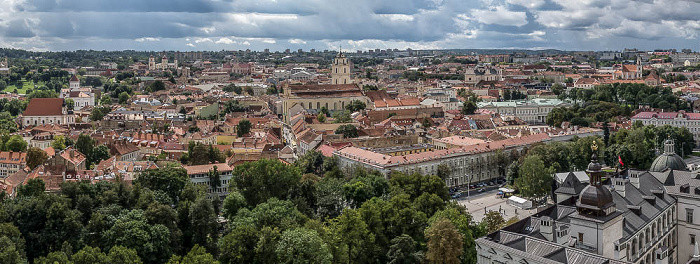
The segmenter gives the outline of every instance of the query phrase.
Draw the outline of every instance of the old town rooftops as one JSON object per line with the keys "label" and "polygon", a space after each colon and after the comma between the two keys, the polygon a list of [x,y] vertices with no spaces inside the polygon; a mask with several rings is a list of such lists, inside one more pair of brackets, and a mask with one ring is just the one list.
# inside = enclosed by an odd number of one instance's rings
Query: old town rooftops
{"label": "old town rooftops", "polygon": [[634,119],[650,119],[654,118],[659,119],[674,119],[678,117],[685,118],[691,120],[700,120],[700,113],[687,113],[683,111],[678,112],[641,112],[631,118]]}
{"label": "old town rooftops", "polygon": [[290,89],[290,93],[296,96],[303,98],[335,97],[342,97],[363,96],[361,88],[356,84],[344,84],[340,85],[290,85],[288,89]]}
{"label": "old town rooftops", "polygon": [[355,147],[349,147],[343,148],[335,152],[336,155],[360,161],[369,164],[385,167],[403,164],[418,163],[440,159],[446,156],[483,153],[505,148],[527,145],[551,139],[546,133],[541,133],[532,135],[509,139],[478,144],[456,148],[437,150],[398,156],[390,156]]}

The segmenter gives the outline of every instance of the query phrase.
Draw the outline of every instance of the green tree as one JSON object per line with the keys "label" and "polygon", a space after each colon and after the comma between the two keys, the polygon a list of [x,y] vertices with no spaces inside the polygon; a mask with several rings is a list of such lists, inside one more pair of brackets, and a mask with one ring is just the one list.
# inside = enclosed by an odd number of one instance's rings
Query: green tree
{"label": "green tree", "polygon": [[220,260],[225,263],[255,263],[255,247],[258,242],[258,230],[251,224],[246,225],[238,225],[232,228],[230,232],[221,239],[220,246]]}
{"label": "green tree", "polygon": [[108,264],[109,260],[107,256],[99,248],[95,248],[88,246],[86,246],[74,254],[71,258],[74,264]]}
{"label": "green tree", "polygon": [[44,181],[40,178],[33,178],[35,179],[30,179],[28,180],[26,185],[20,185],[18,188],[18,192],[17,196],[20,197],[37,197],[45,194],[45,185]]}
{"label": "green tree", "polygon": [[462,255],[463,245],[463,238],[462,236],[451,222],[449,219],[440,219],[429,226],[425,231],[425,236],[427,240],[427,245],[426,260],[431,263],[457,264],[460,263],[459,257]]}
{"label": "green tree", "polygon": [[170,234],[168,228],[160,224],[154,225],[148,224],[146,219],[142,210],[132,210],[118,218],[112,227],[104,233],[104,237],[109,245],[121,245],[135,250],[141,259],[145,262],[151,263],[166,259],[171,255],[170,240]]}
{"label": "green tree", "polygon": [[109,263],[127,263],[138,264],[143,263],[135,250],[131,249],[121,246],[113,246],[109,251],[107,258],[109,259]]}
{"label": "green tree", "polygon": [[245,208],[247,204],[245,198],[241,193],[236,190],[232,190],[227,196],[224,200],[223,205],[223,216],[228,219],[232,219],[237,213],[240,208]]}
{"label": "green tree", "polygon": [[336,111],[333,113],[334,123],[349,123],[353,121],[353,120],[351,117],[351,112],[346,110],[342,110],[344,111]]}
{"label": "green tree", "polygon": [[205,248],[207,248],[209,252],[216,252],[216,244],[218,240],[217,224],[213,206],[210,200],[203,197],[199,197],[190,208],[189,217],[190,221],[189,230],[185,230],[185,232],[191,232],[192,236],[190,244],[195,245],[200,245]]}
{"label": "green tree", "polygon": [[35,168],[39,165],[43,164],[49,159],[48,154],[44,151],[40,149],[35,147],[32,147],[28,149],[26,157],[26,164],[29,168],[33,170]]}
{"label": "green tree", "polygon": [[552,175],[554,171],[552,167],[549,168],[545,167],[544,163],[539,155],[528,155],[523,161],[519,169],[518,177],[515,181],[515,185],[523,196],[529,198],[541,197],[545,196],[550,192],[552,179]]}
{"label": "green tree", "polygon": [[106,94],[104,95],[100,98],[100,105],[111,105],[112,101],[110,96]]}
{"label": "green tree", "polygon": [[5,149],[8,151],[21,152],[26,151],[28,145],[26,141],[24,141],[22,137],[18,135],[12,135],[14,136],[10,136],[9,140],[5,143]]}
{"label": "green tree", "polygon": [[281,263],[331,263],[332,255],[328,246],[321,238],[316,231],[303,228],[294,228],[296,229],[285,230],[282,234],[275,251]]}
{"label": "green tree", "polygon": [[391,245],[387,253],[388,263],[391,264],[420,264],[423,258],[422,253],[418,249],[417,244],[410,235],[403,234],[400,236],[396,237],[391,240]]}
{"label": "green tree", "polygon": [[342,125],[338,127],[335,131],[336,134],[341,134],[346,138],[354,138],[358,137],[358,133],[357,129],[354,125],[350,124],[345,124],[347,125]]}
{"label": "green tree", "polygon": [[491,233],[496,231],[503,227],[505,223],[505,219],[503,217],[499,212],[491,210],[489,210],[485,215],[482,221],[486,228],[488,233]]}
{"label": "green tree", "polygon": [[367,107],[366,106],[365,102],[358,100],[352,100],[349,104],[344,107],[351,112],[356,112],[362,110],[363,110]]}
{"label": "green tree", "polygon": [[69,264],[73,263],[69,260],[68,254],[67,256],[66,253],[59,251],[49,253],[46,257],[40,257],[33,262],[36,264]]}
{"label": "green tree", "polygon": [[326,121],[326,115],[322,113],[321,113],[317,115],[317,120],[321,123],[325,123]]}
{"label": "green tree", "polygon": [[97,164],[101,161],[104,160],[109,159],[111,155],[110,154],[109,149],[108,147],[104,145],[100,145],[100,146],[95,147],[88,158],[89,162],[89,164]]}
{"label": "green tree", "polygon": [[0,236],[0,263],[7,264],[21,263],[25,263],[25,260],[22,254],[18,249],[11,239],[5,236]]}
{"label": "green tree", "polygon": [[55,136],[53,141],[52,141],[51,145],[56,151],[60,151],[66,148],[66,141],[64,136],[60,135],[59,136]]}
{"label": "green tree", "polygon": [[247,119],[242,119],[238,124],[236,128],[237,136],[240,137],[241,137],[249,133],[252,127],[252,123]]}
{"label": "green tree", "polygon": [[182,168],[163,167],[161,168],[147,170],[141,173],[135,181],[135,184],[156,191],[160,191],[164,193],[174,201],[178,201],[178,197],[189,181],[186,170]]}
{"label": "green tree", "polygon": [[78,138],[75,144],[75,148],[81,153],[85,155],[86,157],[90,157],[92,154],[94,148],[95,142],[95,140],[87,134],[83,134],[81,133]]}
{"label": "green tree", "polygon": [[121,92],[119,95],[119,104],[126,104],[130,97],[128,93],[126,92]]}
{"label": "green tree", "polygon": [[465,101],[461,110],[461,113],[464,115],[470,115],[474,114],[477,109],[477,104],[471,101]]}
{"label": "green tree", "polygon": [[351,206],[356,208],[361,206],[366,201],[374,197],[380,197],[387,193],[388,193],[389,186],[387,181],[383,175],[371,174],[366,175],[360,175],[353,178],[343,186],[346,199],[350,204]]}
{"label": "green tree", "polygon": [[232,182],[243,195],[250,206],[254,206],[268,200],[269,198],[276,197],[280,199],[286,199],[292,189],[296,187],[301,177],[301,174],[298,168],[286,165],[277,160],[262,160],[245,163],[234,168]]}
{"label": "green tree", "polygon": [[187,255],[184,256],[179,264],[218,264],[219,262],[215,260],[213,256],[205,250],[205,248],[198,245],[194,245]]}
{"label": "green tree", "polygon": [[375,244],[375,235],[370,232],[366,224],[357,210],[349,209],[345,209],[342,214],[331,222],[331,228],[334,234],[338,237],[337,239],[340,244],[335,246],[343,248],[344,254],[355,263],[366,263],[371,262]]}
{"label": "green tree", "polygon": [[107,106],[98,106],[94,107],[90,114],[90,120],[93,121],[99,121],[103,119],[111,110],[111,108]]}
{"label": "green tree", "polygon": [[74,110],[75,103],[73,99],[66,99],[65,102],[66,106],[68,110]]}

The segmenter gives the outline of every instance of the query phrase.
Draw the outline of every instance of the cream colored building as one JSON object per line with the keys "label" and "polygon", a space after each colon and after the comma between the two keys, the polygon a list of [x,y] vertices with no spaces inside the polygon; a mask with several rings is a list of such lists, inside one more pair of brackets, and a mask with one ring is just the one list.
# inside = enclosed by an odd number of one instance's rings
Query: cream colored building
{"label": "cream colored building", "polygon": [[341,51],[336,57],[333,62],[331,69],[331,83],[336,85],[341,84],[352,84],[351,73],[351,62],[345,56]]}

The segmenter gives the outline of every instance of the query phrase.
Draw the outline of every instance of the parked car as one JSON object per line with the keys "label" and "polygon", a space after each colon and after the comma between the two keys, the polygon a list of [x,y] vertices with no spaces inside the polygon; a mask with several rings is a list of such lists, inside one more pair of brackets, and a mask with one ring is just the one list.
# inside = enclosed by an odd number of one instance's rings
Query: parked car
{"label": "parked car", "polygon": [[479,189],[478,192],[480,193],[485,191],[485,189],[483,188],[481,189]]}
{"label": "parked car", "polygon": [[469,189],[475,189],[476,188],[475,185],[471,185],[470,184]]}
{"label": "parked car", "polygon": [[462,193],[460,192],[458,192],[452,195],[453,200],[454,199],[457,199],[461,197],[462,195]]}

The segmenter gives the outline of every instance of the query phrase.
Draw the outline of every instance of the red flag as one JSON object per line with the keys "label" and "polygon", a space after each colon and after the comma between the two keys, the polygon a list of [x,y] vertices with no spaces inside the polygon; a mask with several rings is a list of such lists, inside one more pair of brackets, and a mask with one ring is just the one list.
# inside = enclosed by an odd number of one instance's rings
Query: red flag
{"label": "red flag", "polygon": [[618,156],[618,159],[621,166],[624,166],[624,164],[621,158],[621,156]]}

